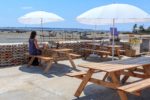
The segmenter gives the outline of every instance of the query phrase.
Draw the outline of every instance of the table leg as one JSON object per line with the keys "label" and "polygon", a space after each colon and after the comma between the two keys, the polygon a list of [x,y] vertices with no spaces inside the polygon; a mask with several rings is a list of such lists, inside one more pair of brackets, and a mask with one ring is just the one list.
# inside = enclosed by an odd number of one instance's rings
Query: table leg
{"label": "table leg", "polygon": [[[125,75],[122,79],[121,81],[123,85],[124,83],[125,85],[126,81],[131,77],[129,76],[127,76]],[[132,74],[133,76],[134,74],[134,72],[133,71],[137,69],[132,69],[134,70],[128,70],[128,73]]]}
{"label": "table leg", "polygon": [[86,85],[90,79],[92,75],[94,72],[94,70],[93,69],[89,69],[86,75],[82,81],[76,92],[74,96],[79,97]]}
{"label": "table leg", "polygon": [[105,58],[108,58],[108,54],[107,55],[106,53]]}
{"label": "table leg", "polygon": [[[116,88],[120,86],[120,80],[118,78],[118,73],[112,72],[114,73],[110,73],[111,79],[112,77],[112,82],[114,83]],[[128,100],[127,97],[126,93],[122,91],[118,91],[120,90],[117,91],[121,99],[122,100]]]}
{"label": "table leg", "polygon": [[145,65],[144,67],[143,65],[144,71],[144,72],[149,78],[150,76],[150,65]]}
{"label": "table leg", "polygon": [[87,57],[92,53],[85,51],[84,50],[84,55],[83,56],[86,61]]}
{"label": "table leg", "polygon": [[28,67],[30,67],[33,62],[35,58],[36,57],[31,57],[31,58],[28,64]]}
{"label": "table leg", "polygon": [[103,58],[103,54],[100,54],[101,58]]}
{"label": "table leg", "polygon": [[128,100],[126,93],[123,91],[118,91],[118,93],[120,97],[121,100]]}
{"label": "table leg", "polygon": [[52,62],[54,61],[50,60],[48,63],[47,67],[45,68],[44,73],[47,73],[52,66]]}
{"label": "table leg", "polygon": [[112,54],[112,49],[110,48],[108,48],[108,50],[110,53],[111,56]]}
{"label": "table leg", "polygon": [[56,52],[52,55],[55,63],[55,64],[59,63],[57,61],[57,53]]}
{"label": "table leg", "polygon": [[121,79],[122,84],[125,84],[126,82],[129,78],[129,76],[124,76],[122,80]]}
{"label": "table leg", "polygon": [[120,48],[116,48],[116,52],[118,57],[120,58]]}
{"label": "table leg", "polygon": [[104,82],[109,75],[109,73],[106,73],[104,77],[103,76],[103,80]]}
{"label": "table leg", "polygon": [[73,60],[69,54],[70,53],[66,53],[67,56],[73,68],[76,69],[76,66]]}
{"label": "table leg", "polygon": [[117,72],[113,72],[109,74],[111,78],[113,83],[117,86],[116,87],[120,86],[120,78],[119,80],[120,76],[118,78],[118,73]]}

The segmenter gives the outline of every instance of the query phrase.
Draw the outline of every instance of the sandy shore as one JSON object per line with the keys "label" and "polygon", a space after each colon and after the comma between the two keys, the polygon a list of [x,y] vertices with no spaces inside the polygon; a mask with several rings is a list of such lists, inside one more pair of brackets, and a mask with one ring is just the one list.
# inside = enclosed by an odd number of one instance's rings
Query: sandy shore
{"label": "sandy shore", "polygon": [[[0,43],[21,43],[28,42],[28,40],[30,36],[30,32],[22,33],[18,33],[12,32],[14,33],[6,32],[0,32]],[[45,42],[50,41],[59,41],[74,40],[80,40],[80,35],[76,33],[73,34],[73,35],[70,33],[65,34],[65,33],[58,32],[55,37],[47,37],[44,39]],[[98,37],[104,37],[106,39],[110,39],[110,37],[112,37],[107,34],[94,34],[94,36],[92,32],[90,36],[89,34],[89,38],[93,38],[93,36]],[[120,37],[122,41],[128,41],[129,37],[129,35],[125,34],[120,34],[119,37]],[[135,35],[136,37],[143,38],[150,38],[150,35]],[[42,40],[42,38],[40,38],[40,35],[42,35],[42,32],[38,31],[37,32],[38,36],[37,37],[40,43]],[[48,32],[44,32],[45,35],[48,36],[49,34]]]}

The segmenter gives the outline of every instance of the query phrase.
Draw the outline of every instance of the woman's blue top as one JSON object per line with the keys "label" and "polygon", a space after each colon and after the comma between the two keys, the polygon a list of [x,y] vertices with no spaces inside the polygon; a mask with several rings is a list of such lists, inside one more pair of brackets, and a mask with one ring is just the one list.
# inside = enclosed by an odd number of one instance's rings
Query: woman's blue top
{"label": "woman's blue top", "polygon": [[29,51],[30,55],[39,55],[39,51],[36,47],[34,43],[35,40],[33,39],[29,39]]}

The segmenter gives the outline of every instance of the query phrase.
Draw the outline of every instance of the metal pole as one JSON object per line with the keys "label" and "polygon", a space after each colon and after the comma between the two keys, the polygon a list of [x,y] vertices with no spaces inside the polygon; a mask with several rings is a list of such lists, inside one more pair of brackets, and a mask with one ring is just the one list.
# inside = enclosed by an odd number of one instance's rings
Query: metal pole
{"label": "metal pole", "polygon": [[96,24],[94,28],[95,30],[95,31],[93,35],[93,49],[96,49],[96,46],[94,45],[96,41],[94,40],[96,39],[95,36],[97,30],[97,26]]}
{"label": "metal pole", "polygon": [[[95,35],[94,35],[97,29],[96,25],[95,24],[94,29],[92,37],[93,37],[92,42],[93,46],[92,47],[93,50],[97,49],[96,48],[95,44],[94,46],[95,42]],[[95,53],[93,51],[93,55],[95,55]]]}
{"label": "metal pole", "polygon": [[41,25],[42,31],[42,35],[43,39],[42,37],[44,43],[45,41],[44,42],[44,37],[43,26],[43,19],[41,17]]}
{"label": "metal pole", "polygon": [[66,31],[65,33],[65,42],[66,40]]}
{"label": "metal pole", "polygon": [[115,36],[114,38],[115,32],[114,34],[115,30],[114,27],[115,29],[115,19],[113,19],[113,34],[112,47],[112,60],[113,62],[114,58],[115,46],[114,48],[115,44]]}

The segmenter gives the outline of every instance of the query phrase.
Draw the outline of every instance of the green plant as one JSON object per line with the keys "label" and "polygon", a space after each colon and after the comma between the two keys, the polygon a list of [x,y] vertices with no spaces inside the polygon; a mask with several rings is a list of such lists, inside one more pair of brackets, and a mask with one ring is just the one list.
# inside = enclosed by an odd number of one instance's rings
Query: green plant
{"label": "green plant", "polygon": [[136,45],[140,44],[140,39],[136,37],[132,38],[131,39],[130,37],[129,42],[131,45]]}

